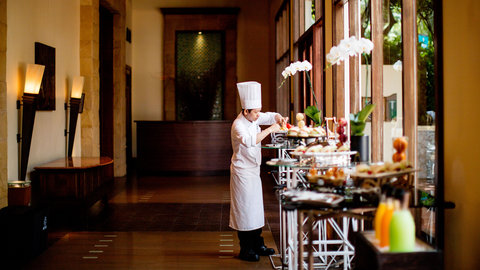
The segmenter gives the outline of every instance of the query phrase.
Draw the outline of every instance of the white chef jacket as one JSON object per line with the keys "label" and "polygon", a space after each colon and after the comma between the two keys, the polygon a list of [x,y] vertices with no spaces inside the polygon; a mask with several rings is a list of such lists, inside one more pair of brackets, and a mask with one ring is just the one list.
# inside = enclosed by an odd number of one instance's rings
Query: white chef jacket
{"label": "white chef jacket", "polygon": [[251,123],[241,112],[232,124],[231,137],[233,152],[230,169],[231,173],[230,180],[231,208],[230,206],[230,221],[229,226],[235,230],[244,231],[254,230],[264,226],[264,215],[262,186],[260,176],[261,152],[261,143],[256,143],[257,134],[261,132],[259,125],[270,125],[276,123],[275,119],[276,113],[266,112],[268,113],[260,113],[259,119]]}

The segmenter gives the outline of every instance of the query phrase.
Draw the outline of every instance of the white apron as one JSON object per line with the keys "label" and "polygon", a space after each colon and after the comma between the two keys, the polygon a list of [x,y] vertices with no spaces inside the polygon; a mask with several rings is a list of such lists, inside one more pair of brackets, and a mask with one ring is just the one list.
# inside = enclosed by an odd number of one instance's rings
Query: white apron
{"label": "white apron", "polygon": [[229,226],[235,230],[244,231],[248,231],[258,229],[264,226],[264,213],[262,185],[260,175],[261,153],[261,145],[256,143],[256,137],[260,130],[259,124],[269,125],[275,123],[275,117],[276,113],[261,113],[259,119],[254,122],[249,122],[241,113],[233,123],[231,132],[233,153],[230,169],[230,192],[231,198]]}
{"label": "white apron", "polygon": [[260,175],[260,167],[256,167],[249,169],[235,168],[232,164],[230,168],[231,173],[230,180],[230,192],[231,196],[230,215],[230,227],[236,230],[245,231],[255,230],[264,226],[264,217],[263,198],[262,185]]}

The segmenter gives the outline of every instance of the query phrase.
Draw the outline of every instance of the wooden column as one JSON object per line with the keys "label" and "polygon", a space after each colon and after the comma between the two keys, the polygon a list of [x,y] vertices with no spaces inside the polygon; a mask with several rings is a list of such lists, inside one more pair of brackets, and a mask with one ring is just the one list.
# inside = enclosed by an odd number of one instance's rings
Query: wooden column
{"label": "wooden column", "polygon": [[[341,63],[333,67],[334,77],[333,81],[334,85],[333,89],[334,95],[334,114],[337,118],[344,117],[345,111],[345,75],[344,77],[345,69],[345,63],[343,60]],[[334,41],[334,45],[338,46],[340,42],[344,37],[344,10],[343,3],[340,2],[334,5],[333,9]]]}
{"label": "wooden column", "polygon": [[371,8],[372,42],[374,43],[374,47],[372,53],[372,103],[376,105],[372,115],[372,136],[371,140],[372,156],[372,161],[377,162],[383,160],[383,123],[384,115],[383,92],[383,28],[382,5],[383,0],[371,0]]}
{"label": "wooden column", "polygon": [[410,1],[403,1],[402,14],[402,30],[403,52],[403,99],[404,135],[408,137],[409,141],[408,149],[407,150],[408,160],[415,165],[416,161],[417,131],[416,133],[417,123],[417,75],[417,48],[416,44],[417,40],[416,21],[416,0],[412,0]]}
{"label": "wooden column", "polygon": [[313,27],[313,53],[312,57],[314,66],[312,80],[313,78],[313,86],[315,94],[318,104],[318,109],[322,110],[323,113],[325,113],[324,102],[324,92],[323,90],[324,80],[323,76],[324,72],[324,61],[323,57],[324,53],[323,42],[323,21],[316,23]]}
{"label": "wooden column", "polygon": [[[360,88],[360,70],[361,60],[359,56],[350,57],[350,65],[349,69],[350,79],[350,113],[356,113],[361,109],[360,102],[361,93]],[[350,36],[355,36],[357,39],[361,37],[360,28],[360,17],[359,0],[349,0],[348,4],[349,6],[349,32]]]}

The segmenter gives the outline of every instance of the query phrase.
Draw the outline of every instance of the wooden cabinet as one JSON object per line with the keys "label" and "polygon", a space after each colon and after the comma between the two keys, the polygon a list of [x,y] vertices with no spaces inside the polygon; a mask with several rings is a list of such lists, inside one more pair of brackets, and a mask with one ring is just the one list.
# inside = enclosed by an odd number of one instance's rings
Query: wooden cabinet
{"label": "wooden cabinet", "polygon": [[443,269],[442,265],[442,254],[440,251],[436,250],[419,240],[417,240],[415,252],[401,252],[397,253],[380,251],[376,245],[371,240],[375,238],[373,231],[367,231],[365,232],[359,232],[355,234],[355,239],[354,244],[355,248],[354,269],[359,270],[425,270],[439,270]]}
{"label": "wooden cabinet", "polygon": [[74,158],[60,159],[54,161],[34,168],[35,170],[32,174],[32,203],[37,204],[46,205],[53,209],[58,208],[67,208],[73,211],[72,207],[77,207],[83,210],[87,210],[95,202],[105,197],[113,181],[113,160],[107,157],[91,158],[72,157]]}

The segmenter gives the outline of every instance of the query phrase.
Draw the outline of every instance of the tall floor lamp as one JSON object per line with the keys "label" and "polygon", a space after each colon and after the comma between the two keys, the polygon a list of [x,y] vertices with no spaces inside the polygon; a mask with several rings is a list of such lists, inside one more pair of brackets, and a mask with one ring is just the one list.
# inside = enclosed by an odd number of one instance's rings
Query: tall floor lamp
{"label": "tall floor lamp", "polygon": [[17,107],[20,111],[21,117],[21,129],[17,137],[17,142],[21,142],[20,159],[20,180],[25,180],[31,143],[36,110],[36,99],[40,90],[40,86],[42,81],[45,66],[34,64],[28,64],[25,79],[25,87],[23,92],[22,101],[18,100],[17,103]]}
{"label": "tall floor lamp", "polygon": [[76,76],[73,80],[71,94],[69,102],[70,113],[69,118],[68,144],[68,157],[72,157],[72,154],[75,136],[78,114],[83,111],[83,105],[84,95],[83,93],[84,77],[80,76]]}

